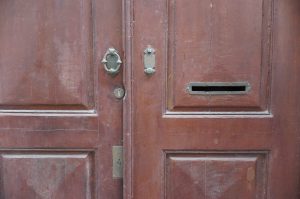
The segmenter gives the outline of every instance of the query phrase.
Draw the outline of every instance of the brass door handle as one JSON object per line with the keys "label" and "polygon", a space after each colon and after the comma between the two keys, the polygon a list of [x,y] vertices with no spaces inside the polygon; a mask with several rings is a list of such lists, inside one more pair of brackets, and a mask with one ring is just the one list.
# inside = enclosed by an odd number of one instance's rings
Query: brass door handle
{"label": "brass door handle", "polygon": [[103,65],[104,63],[104,68],[107,73],[113,76],[118,74],[120,70],[120,65],[121,67],[122,62],[117,50],[111,47],[112,48],[109,48],[105,54],[103,59],[102,60]]}

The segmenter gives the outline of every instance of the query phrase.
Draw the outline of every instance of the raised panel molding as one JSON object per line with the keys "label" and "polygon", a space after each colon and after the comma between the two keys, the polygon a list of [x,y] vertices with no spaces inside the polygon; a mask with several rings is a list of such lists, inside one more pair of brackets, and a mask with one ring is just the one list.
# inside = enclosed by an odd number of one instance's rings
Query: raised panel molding
{"label": "raised panel molding", "polygon": [[[186,0],[168,0],[167,8],[168,12],[167,16],[168,22],[167,46],[168,50],[167,56],[166,85],[165,115],[169,115],[196,114],[201,115],[206,114],[258,114],[269,115],[270,102],[271,60],[271,34],[273,5],[272,0],[247,0],[243,1],[235,0],[222,1],[198,0],[184,1]],[[248,82],[251,88],[247,94],[233,95],[190,95],[187,91],[187,87],[190,82]]]}
{"label": "raised panel molding", "polygon": [[266,199],[267,160],[268,152],[199,152],[194,151],[190,152],[167,152],[165,162],[165,199],[180,199],[184,198],[195,199],[230,199],[234,198],[253,199],[253,198],[262,199]]}
{"label": "raised panel molding", "polygon": [[0,186],[0,194],[1,198],[19,199],[20,198],[39,198],[48,199],[52,198],[59,199],[70,199],[79,198],[90,199],[94,198],[94,156],[93,152],[42,151],[16,151],[6,152],[2,151],[0,157],[0,172],[1,183]]}
{"label": "raised panel molding", "polygon": [[96,71],[93,65],[93,23],[92,0],[64,0],[44,1],[30,0],[26,1],[18,0],[2,0],[0,10],[0,102],[0,112],[49,112],[92,113],[95,108],[95,84]]}

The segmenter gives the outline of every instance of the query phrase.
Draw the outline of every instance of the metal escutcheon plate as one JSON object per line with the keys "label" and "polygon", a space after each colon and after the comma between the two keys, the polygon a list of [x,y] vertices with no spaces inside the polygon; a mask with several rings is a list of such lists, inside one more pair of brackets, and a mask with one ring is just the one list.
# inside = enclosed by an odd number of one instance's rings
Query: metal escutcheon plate
{"label": "metal escutcheon plate", "polygon": [[154,49],[150,46],[149,46],[145,49],[144,54],[144,71],[146,75],[152,75],[156,72],[155,67],[155,49]]}
{"label": "metal escutcheon plate", "polygon": [[121,99],[125,96],[125,92],[124,88],[118,87],[119,88],[115,88],[113,92],[115,97],[115,98],[120,99]]}
{"label": "metal escutcheon plate", "polygon": [[105,54],[103,59],[102,62],[104,64],[104,68],[107,73],[114,76],[115,75],[119,73],[120,69],[120,67],[122,63],[121,59],[116,49],[112,48],[109,48]]}

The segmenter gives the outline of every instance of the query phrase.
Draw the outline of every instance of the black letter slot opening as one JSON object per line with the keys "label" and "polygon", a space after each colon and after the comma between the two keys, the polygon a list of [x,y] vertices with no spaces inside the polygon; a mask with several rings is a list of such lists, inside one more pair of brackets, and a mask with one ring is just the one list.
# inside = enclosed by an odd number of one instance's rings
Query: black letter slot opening
{"label": "black letter slot opening", "polygon": [[187,88],[188,93],[192,95],[228,95],[241,94],[245,94],[249,92],[250,90],[250,84],[247,82],[190,82]]}

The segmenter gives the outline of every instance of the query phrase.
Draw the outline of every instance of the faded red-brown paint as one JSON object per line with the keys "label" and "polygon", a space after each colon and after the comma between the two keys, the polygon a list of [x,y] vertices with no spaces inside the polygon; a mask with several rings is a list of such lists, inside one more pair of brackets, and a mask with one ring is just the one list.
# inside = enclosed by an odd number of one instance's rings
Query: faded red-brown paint
{"label": "faded red-brown paint", "polygon": [[[86,198],[118,199],[122,198],[149,199],[231,199],[235,198],[252,199],[299,199],[299,123],[300,115],[299,106],[300,94],[299,89],[300,37],[300,2],[296,0],[188,0],[71,0],[36,1],[0,0],[0,198],[18,199],[23,198],[63,199]],[[251,87],[249,93],[241,95],[190,95],[186,89],[189,82],[242,82],[248,82]],[[121,73],[114,77],[106,74],[100,62],[108,47],[113,47],[119,51],[124,63]],[[112,178],[112,145],[122,145],[122,129],[124,137],[125,157],[125,180]],[[143,52],[149,44],[156,50],[156,73],[151,76],[144,75]],[[125,85],[126,93],[124,101],[115,99],[113,89]]]}
{"label": "faded red-brown paint", "polygon": [[[127,114],[131,122],[131,136],[124,137],[132,149],[126,153],[127,161],[131,161],[131,165],[127,167],[127,179],[126,197],[149,199],[159,198],[172,199],[231,199],[235,198],[252,199],[294,199],[299,198],[299,144],[300,94],[298,86],[300,82],[299,74],[300,52],[300,2],[296,0],[247,0],[243,1],[233,0],[220,1],[216,0],[170,0],[166,1],[156,0],[133,0],[132,5],[132,61],[131,75],[127,72],[127,80],[132,79],[130,90],[130,99],[131,105]],[[185,88],[191,82],[240,82],[246,80],[252,87],[248,94],[240,95],[190,95]],[[149,45],[156,49],[156,73],[150,77],[146,76],[143,71],[142,51]]]}

